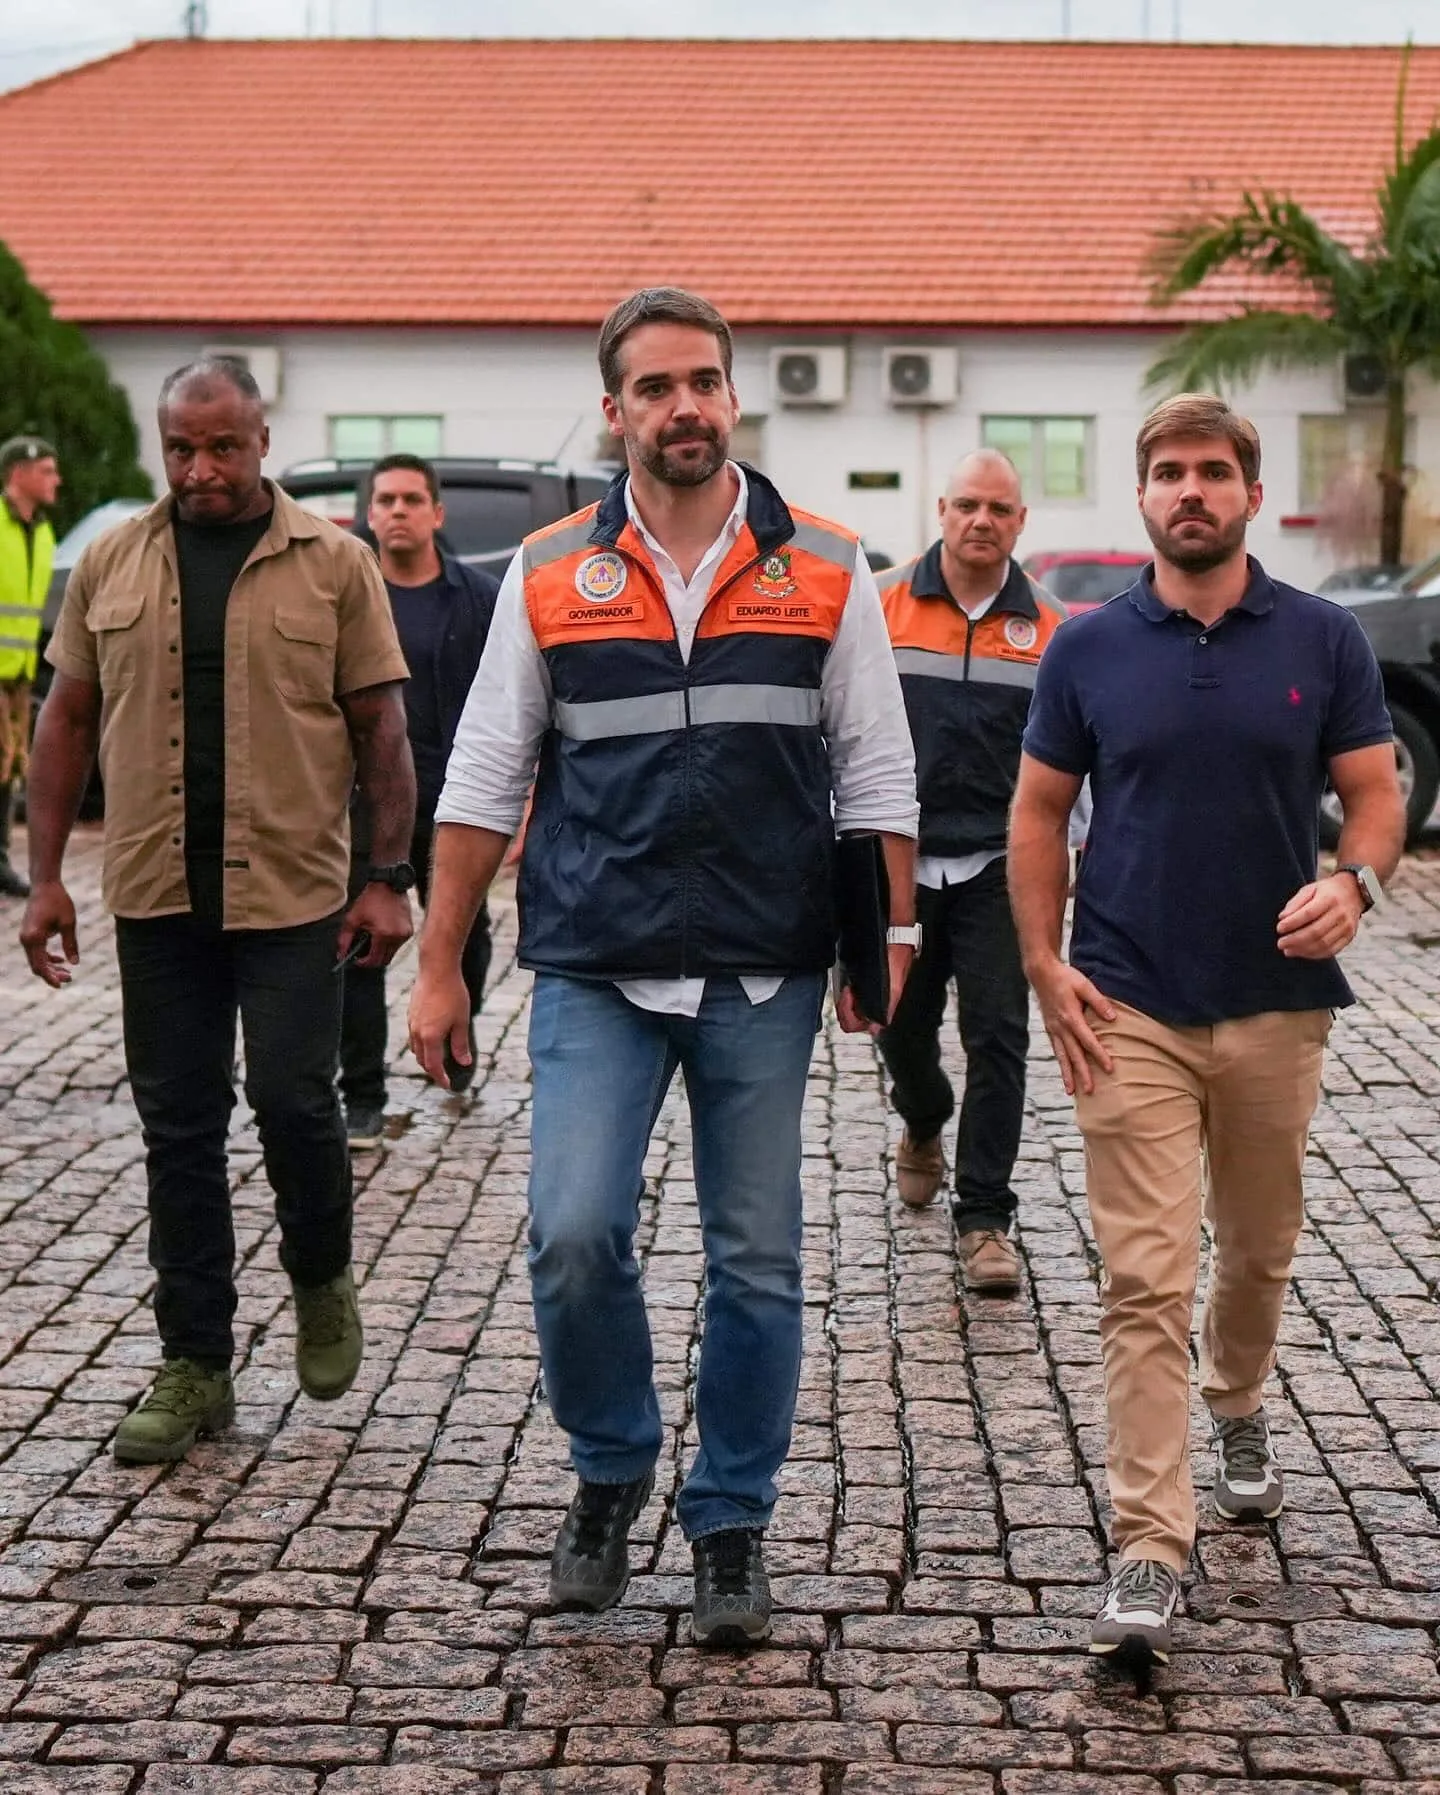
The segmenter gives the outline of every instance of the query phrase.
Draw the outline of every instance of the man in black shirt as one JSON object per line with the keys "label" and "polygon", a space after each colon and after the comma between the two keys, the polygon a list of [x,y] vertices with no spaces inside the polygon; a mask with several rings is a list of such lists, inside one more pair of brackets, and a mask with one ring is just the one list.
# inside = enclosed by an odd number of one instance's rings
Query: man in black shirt
{"label": "man in black shirt", "polygon": [[222,926],[222,867],[225,819],[225,730],[226,622],[231,589],[251,553],[271,526],[270,506],[255,516],[237,521],[190,518],[177,508],[172,524],[180,587],[183,718],[183,762],[186,870],[193,914],[215,928]]}
{"label": "man in black shirt", "polygon": [[[409,858],[416,869],[421,903],[427,901],[434,817],[454,735],[487,638],[499,582],[442,552],[436,540],[445,519],[434,466],[417,456],[399,453],[382,458],[372,470],[368,514],[401,645],[411,673],[404,690],[408,732],[416,771],[417,801],[414,835]],[[380,1143],[385,1103],[386,992],[384,967],[350,966],[345,976],[341,1079],[350,1147],[361,1150]],[[492,953],[489,913],[483,903],[461,956],[472,1016],[479,1010]],[[354,813],[352,890],[358,889],[367,872],[368,820],[360,804]],[[451,1089],[462,1089],[473,1074],[473,1063],[452,1075]]]}
{"label": "man in black shirt", "polygon": [[[236,1250],[225,1142],[235,1098],[237,1017],[244,1031],[246,1096],[254,1114],[279,1226],[279,1258],[294,1290],[296,1378],[310,1398],[333,1401],[350,1388],[363,1360],[363,1331],[352,1266],[353,1179],[334,1079],[341,1003],[336,964],[363,935],[362,958],[380,965],[409,937],[414,778],[401,697],[406,668],[375,559],[346,533],[305,511],[261,473],[269,439],[259,390],[243,364],[212,357],[174,373],[162,387],[158,417],[169,495],[89,544],[72,571],[48,656],[56,673],[37,727],[29,786],[32,891],[20,935],[32,970],[52,988],[68,984],[79,955],[75,909],[62,878],[65,844],[97,749],[107,789],[104,900],[115,916],[127,1073],[144,1132],[155,1315],[164,1361],[147,1397],[116,1429],[114,1456],[124,1464],[173,1461],[234,1418]],[[364,888],[347,902],[349,792],[358,784],[370,805],[374,858]]]}

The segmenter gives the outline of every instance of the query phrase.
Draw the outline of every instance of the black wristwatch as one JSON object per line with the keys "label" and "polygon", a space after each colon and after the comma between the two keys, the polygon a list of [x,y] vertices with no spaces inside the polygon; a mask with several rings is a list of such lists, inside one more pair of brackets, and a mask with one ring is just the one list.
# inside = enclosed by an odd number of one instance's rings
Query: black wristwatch
{"label": "black wristwatch", "polygon": [[382,883],[397,893],[406,894],[417,885],[417,875],[412,864],[405,860],[389,865],[370,867],[367,876],[367,883]]}

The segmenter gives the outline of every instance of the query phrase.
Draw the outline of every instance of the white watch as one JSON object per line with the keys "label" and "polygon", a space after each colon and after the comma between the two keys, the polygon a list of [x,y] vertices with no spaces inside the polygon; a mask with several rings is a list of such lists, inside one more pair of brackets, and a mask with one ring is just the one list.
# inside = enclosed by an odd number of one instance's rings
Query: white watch
{"label": "white watch", "polygon": [[912,947],[918,955],[921,949],[923,933],[922,925],[917,922],[910,925],[890,925],[886,932],[887,943],[891,945],[906,945]]}

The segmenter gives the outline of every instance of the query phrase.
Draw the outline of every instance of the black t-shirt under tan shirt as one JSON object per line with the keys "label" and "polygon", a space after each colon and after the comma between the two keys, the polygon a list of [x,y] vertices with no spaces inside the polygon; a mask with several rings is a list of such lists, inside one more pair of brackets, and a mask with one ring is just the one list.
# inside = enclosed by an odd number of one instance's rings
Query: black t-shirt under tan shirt
{"label": "black t-shirt under tan shirt", "polygon": [[270,527],[272,513],[238,523],[195,523],[176,516],[173,525],[180,585],[184,748],[183,765],[186,857],[195,911],[212,909],[219,893],[225,817],[225,652],[226,616],[230,592],[249,555]]}

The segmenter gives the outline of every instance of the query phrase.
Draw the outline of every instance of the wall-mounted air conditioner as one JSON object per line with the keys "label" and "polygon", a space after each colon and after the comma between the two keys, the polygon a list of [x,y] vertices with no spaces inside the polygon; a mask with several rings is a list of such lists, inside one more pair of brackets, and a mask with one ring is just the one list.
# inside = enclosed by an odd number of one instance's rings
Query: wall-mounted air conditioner
{"label": "wall-mounted air conditioner", "polygon": [[955,402],[959,389],[959,356],[957,348],[944,346],[891,346],[884,349],[882,355],[882,389],[886,401],[893,406],[924,407],[946,406]]}
{"label": "wall-mounted air conditioner", "polygon": [[786,407],[813,406],[834,406],[844,402],[847,391],[848,357],[844,345],[782,346],[770,350],[770,391],[775,402]]}
{"label": "wall-mounted air conditioner", "polygon": [[1341,368],[1342,402],[1351,407],[1383,404],[1385,399],[1386,374],[1383,362],[1379,356],[1362,353],[1345,355]]}
{"label": "wall-mounted air conditioner", "polygon": [[211,344],[203,349],[202,354],[207,357],[225,357],[242,363],[259,385],[262,402],[268,405],[278,400],[281,389],[282,360],[280,348],[271,345]]}

